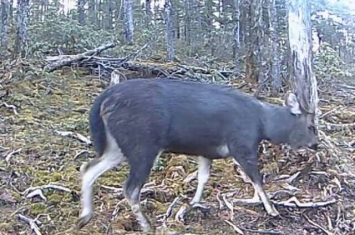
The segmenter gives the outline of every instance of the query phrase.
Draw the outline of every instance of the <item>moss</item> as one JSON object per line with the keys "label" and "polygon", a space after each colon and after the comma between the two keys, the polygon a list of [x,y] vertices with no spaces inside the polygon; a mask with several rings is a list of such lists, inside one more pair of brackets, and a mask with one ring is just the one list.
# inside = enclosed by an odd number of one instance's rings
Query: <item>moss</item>
{"label": "moss", "polygon": [[35,216],[40,215],[38,214],[43,214],[47,213],[48,204],[47,206],[44,202],[41,202],[37,203],[33,203],[28,206],[28,208],[31,214]]}

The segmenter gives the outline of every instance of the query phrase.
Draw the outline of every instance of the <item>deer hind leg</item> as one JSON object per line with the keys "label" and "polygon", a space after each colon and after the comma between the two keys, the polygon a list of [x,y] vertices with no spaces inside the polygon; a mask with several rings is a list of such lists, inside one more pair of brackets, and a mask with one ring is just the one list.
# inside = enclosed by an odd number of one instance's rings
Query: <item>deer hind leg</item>
{"label": "deer hind leg", "polygon": [[148,232],[152,230],[150,223],[146,216],[142,211],[140,203],[140,196],[141,190],[148,178],[151,170],[154,164],[155,159],[163,152],[158,150],[160,149],[149,146],[145,147],[141,146],[139,152],[132,151],[131,153],[126,153],[129,155],[128,160],[130,167],[130,172],[127,180],[124,186],[124,195],[130,206],[132,211],[139,223],[144,232]]}
{"label": "deer hind leg", "polygon": [[93,184],[102,174],[120,164],[126,159],[121,150],[118,146],[116,142],[109,132],[107,132],[107,146],[105,151],[100,158],[93,159],[90,163],[85,163],[81,166],[80,170],[82,181],[81,194],[82,198],[81,202],[82,206],[82,211],[76,224],[78,230],[88,224],[92,217],[93,213]]}
{"label": "deer hind leg", "polygon": [[198,158],[198,183],[196,191],[194,196],[190,203],[192,205],[201,201],[205,184],[206,184],[210,176],[210,170],[212,162],[210,159],[200,156]]}
{"label": "deer hind leg", "polygon": [[279,213],[269,199],[266,193],[263,188],[262,179],[258,169],[258,164],[257,155],[254,153],[245,154],[241,154],[235,153],[233,156],[237,165],[239,165],[244,175],[244,181],[249,182],[253,185],[254,191],[254,195],[252,199],[247,200],[248,202],[255,203],[260,201],[259,196],[268,214],[272,216],[278,216]]}

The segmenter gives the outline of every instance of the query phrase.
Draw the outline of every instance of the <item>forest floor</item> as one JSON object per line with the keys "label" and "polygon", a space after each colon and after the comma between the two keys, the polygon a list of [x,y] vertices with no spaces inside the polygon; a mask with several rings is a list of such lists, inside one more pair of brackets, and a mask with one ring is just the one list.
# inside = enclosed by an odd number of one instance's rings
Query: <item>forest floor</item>
{"label": "forest floor", "polygon": [[[59,132],[68,131],[88,137],[88,111],[95,96],[106,86],[106,82],[91,76],[84,76],[81,71],[65,69],[41,76],[40,70],[26,65],[2,67],[0,73],[0,235],[9,234],[140,234],[138,225],[120,190],[127,175],[128,165],[108,172],[97,180],[95,186],[95,214],[90,223],[80,231],[76,231],[74,227],[80,210],[80,180],[78,168],[85,162],[94,157],[93,148],[78,139],[62,136]],[[175,215],[181,206],[188,203],[195,191],[197,184],[197,179],[183,181],[198,168],[193,157],[181,155],[177,156],[167,155],[162,158],[151,174],[141,198],[143,208],[157,230],[156,234],[237,234],[242,232],[246,234],[355,234],[355,146],[354,137],[355,109],[353,91],[326,85],[328,89],[320,92],[322,116],[320,120],[322,144],[317,154],[311,154],[307,151],[295,152],[265,143],[260,155],[260,170],[265,176],[265,188],[267,192],[274,195],[274,201],[286,201],[294,196],[302,203],[314,202],[314,208],[297,208],[291,201],[288,206],[277,205],[281,218],[268,217],[262,205],[255,206],[234,204],[232,213],[225,202],[240,198],[251,198],[253,194],[252,186],[244,182],[233,166],[232,159],[214,161],[211,177],[204,190],[204,204],[211,207],[210,211],[192,210],[188,213],[183,222],[175,220]],[[190,198],[180,200],[163,227],[159,215],[164,215],[172,202],[180,195]],[[318,202],[337,201],[329,206],[317,205]],[[32,219],[28,225],[23,218]],[[269,99],[279,103],[281,99]],[[52,185],[66,188],[57,188]]]}

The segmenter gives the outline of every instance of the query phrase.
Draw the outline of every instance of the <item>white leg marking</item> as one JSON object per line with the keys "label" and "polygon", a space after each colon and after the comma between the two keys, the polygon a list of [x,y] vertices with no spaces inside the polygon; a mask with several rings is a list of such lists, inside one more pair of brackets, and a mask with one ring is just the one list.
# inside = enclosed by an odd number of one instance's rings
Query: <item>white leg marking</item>
{"label": "white leg marking", "polygon": [[136,217],[139,223],[143,230],[144,231],[149,231],[150,229],[150,224],[149,222],[141,210],[140,204],[138,203],[132,204],[134,203],[129,202],[132,211]]}
{"label": "white leg marking", "polygon": [[[90,166],[85,172],[82,172],[82,207],[83,209],[80,217],[90,216],[93,212],[92,204],[93,196],[93,190],[92,186],[96,179],[104,173],[109,170],[123,162],[126,159],[112,136],[109,132],[106,132],[107,142],[107,146],[106,150],[102,156],[98,160],[95,165]],[[86,165],[82,164],[81,171],[84,171]]]}
{"label": "white leg marking", "polygon": [[199,203],[201,200],[203,194],[204,186],[207,182],[210,176],[210,167],[212,162],[213,161],[204,157],[200,156],[199,158],[198,175],[198,185],[194,196],[191,202],[189,203],[192,204]]}

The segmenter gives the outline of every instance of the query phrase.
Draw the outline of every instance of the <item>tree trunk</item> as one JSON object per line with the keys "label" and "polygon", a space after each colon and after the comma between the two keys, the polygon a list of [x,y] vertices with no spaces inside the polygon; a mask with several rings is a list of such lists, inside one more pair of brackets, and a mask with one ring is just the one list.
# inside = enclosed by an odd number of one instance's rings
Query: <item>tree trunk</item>
{"label": "tree trunk", "polygon": [[78,21],[80,25],[84,25],[85,23],[85,0],[78,0],[77,6],[78,12]]}
{"label": "tree trunk", "polygon": [[8,0],[1,0],[1,46],[2,48],[6,48],[8,43],[7,33],[8,21],[9,8],[9,4]]}
{"label": "tree trunk", "polygon": [[184,3],[184,21],[185,19],[184,26],[184,31],[185,41],[187,42],[187,46],[190,47],[191,45],[191,13],[190,0],[185,0]]}
{"label": "tree trunk", "polygon": [[281,78],[280,73],[280,61],[278,45],[279,37],[277,30],[279,28],[278,23],[277,17],[275,0],[271,0],[270,13],[270,20],[271,22],[269,32],[270,30],[271,44],[271,71],[270,75],[271,79],[272,94],[275,95],[279,92],[282,86]]}
{"label": "tree trunk", "polygon": [[18,0],[17,5],[17,32],[15,46],[15,50],[21,57],[25,57],[26,56],[28,37],[27,26],[29,11],[29,0]]}
{"label": "tree trunk", "polygon": [[168,61],[172,61],[174,59],[175,55],[174,36],[175,34],[174,29],[174,25],[173,21],[171,5],[169,0],[167,0],[165,1],[164,10],[165,21],[166,27],[166,33],[167,53],[167,59]]}
{"label": "tree trunk", "polygon": [[240,20],[239,22],[240,17],[239,4],[239,0],[233,0],[233,4],[234,12],[233,16],[234,20],[233,41],[234,42],[233,47],[233,57],[235,61],[235,72],[238,74],[240,74],[240,67],[239,58],[241,54],[240,53]]}
{"label": "tree trunk", "polygon": [[91,26],[98,27],[97,18],[97,8],[96,1],[94,0],[89,0],[88,3],[88,18],[91,25]]}
{"label": "tree trunk", "polygon": [[249,45],[247,45],[248,49],[246,60],[246,77],[252,84],[257,85],[259,81],[262,81],[261,65],[262,45],[262,26],[261,22],[262,18],[262,0],[251,0],[249,4],[249,9],[250,15],[249,13],[248,35],[248,39]]}
{"label": "tree trunk", "polygon": [[[292,0],[288,7],[288,23],[290,58],[292,66],[290,77],[291,84],[296,91],[298,98],[303,106],[310,112],[318,113],[318,104],[317,81],[312,69],[312,34],[311,30],[310,7],[309,0]],[[317,123],[317,114],[315,122]]]}
{"label": "tree trunk", "polygon": [[123,33],[124,37],[124,40],[130,44],[133,44],[133,36],[134,26],[133,21],[132,0],[123,0],[123,6],[124,24],[124,29]]}

